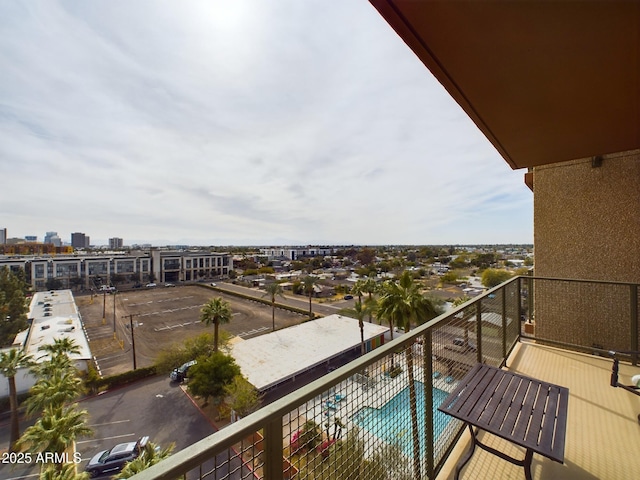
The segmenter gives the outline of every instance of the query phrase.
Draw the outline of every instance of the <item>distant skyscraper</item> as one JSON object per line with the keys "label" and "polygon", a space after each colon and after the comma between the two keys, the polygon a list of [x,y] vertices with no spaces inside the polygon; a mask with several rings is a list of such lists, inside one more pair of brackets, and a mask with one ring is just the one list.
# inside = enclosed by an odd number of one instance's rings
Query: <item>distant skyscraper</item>
{"label": "distant skyscraper", "polygon": [[109,248],[112,249],[118,249],[123,247],[123,238],[114,237],[109,239]]}
{"label": "distant skyscraper", "polygon": [[29,235],[24,237],[26,242],[37,242],[37,239],[38,237],[34,235]]}
{"label": "distant skyscraper", "polygon": [[85,248],[89,247],[90,237],[85,235],[84,233],[77,232],[71,234],[71,243],[72,247],[77,248]]}
{"label": "distant skyscraper", "polygon": [[0,244],[6,244],[7,236],[7,229],[5,228],[0,228]]}
{"label": "distant skyscraper", "polygon": [[60,238],[57,233],[58,232],[46,232],[44,239],[44,243],[47,244],[52,244],[56,246],[62,246],[62,242]]}

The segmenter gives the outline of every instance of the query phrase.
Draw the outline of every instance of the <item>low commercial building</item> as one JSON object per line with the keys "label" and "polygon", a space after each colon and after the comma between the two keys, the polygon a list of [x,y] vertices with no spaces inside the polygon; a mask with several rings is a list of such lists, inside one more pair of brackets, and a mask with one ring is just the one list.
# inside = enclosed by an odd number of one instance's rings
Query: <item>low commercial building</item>
{"label": "low commercial building", "polygon": [[[348,358],[360,353],[360,332],[358,320],[348,317],[335,314],[246,340],[239,341],[232,345],[232,355],[241,369],[242,373],[259,392],[267,392],[294,380],[299,376],[315,368],[339,366],[341,357]],[[365,351],[370,351],[384,343],[384,334],[390,329],[380,325],[364,322]]]}
{"label": "low commercial building", "polygon": [[[50,359],[49,355],[40,349],[45,346],[53,344],[55,339],[69,338],[78,346],[79,353],[69,354],[77,369],[87,371],[89,364],[92,360],[92,356],[88,340],[83,327],[81,316],[75,302],[72,292],[68,290],[56,290],[54,291],[38,292],[33,296],[28,313],[30,327],[17,335],[11,348],[21,349],[38,363]],[[25,393],[35,384],[36,378],[26,367],[18,371],[15,377],[18,393]],[[0,373],[0,398],[8,396],[8,383]]]}

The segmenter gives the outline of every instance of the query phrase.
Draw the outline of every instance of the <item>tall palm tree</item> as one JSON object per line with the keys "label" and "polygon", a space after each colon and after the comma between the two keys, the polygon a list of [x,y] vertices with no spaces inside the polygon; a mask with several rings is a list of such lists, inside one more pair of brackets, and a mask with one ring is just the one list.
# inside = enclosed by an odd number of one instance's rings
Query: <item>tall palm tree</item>
{"label": "tall palm tree", "polygon": [[219,326],[221,324],[225,324],[230,322],[232,317],[232,312],[229,303],[220,297],[215,297],[205,304],[201,310],[200,321],[208,325],[212,323],[214,324],[214,352],[218,352]]}
{"label": "tall palm tree", "polygon": [[366,280],[362,279],[358,279],[354,284],[352,288],[351,287],[351,292],[352,294],[357,296],[360,303],[362,303],[362,297],[366,292]]}
{"label": "tall palm tree", "polygon": [[148,442],[139,456],[135,459],[125,464],[123,470],[114,478],[119,479],[126,479],[158,463],[171,455],[175,447],[175,443],[170,444],[167,448],[162,449],[157,445],[151,442]]}
{"label": "tall palm tree", "polygon": [[272,330],[275,331],[275,304],[276,296],[278,295],[284,299],[284,293],[281,285],[277,281],[269,284],[265,285],[265,293],[263,296],[269,295],[271,300],[272,310]]}
{"label": "tall palm tree", "polygon": [[73,463],[66,463],[61,468],[57,469],[55,465],[50,465],[43,470],[40,475],[39,480],[90,480],[90,475],[86,472],[77,473],[77,466]]}
{"label": "tall palm tree", "polygon": [[[75,442],[78,437],[92,435],[94,431],[86,425],[87,410],[78,410],[77,404],[66,406],[46,406],[40,419],[33,425],[27,428],[17,444],[22,449],[32,453],[41,452],[52,452],[61,454],[71,447],[75,452]],[[57,470],[62,470],[63,464],[55,464]]]}
{"label": "tall palm tree", "polygon": [[312,296],[315,290],[315,287],[318,283],[318,277],[309,275],[302,279],[303,285],[303,290],[308,294],[309,298],[309,317],[311,321],[313,319],[312,306]]}
{"label": "tall palm tree", "polygon": [[[413,277],[409,271],[404,271],[398,282],[386,282],[380,300],[380,312],[382,317],[388,319],[393,334],[393,324],[403,327],[407,331],[411,329],[412,320],[419,324],[437,315],[436,310],[432,303],[420,293],[418,285],[414,282]],[[420,450],[420,442],[418,429],[417,398],[413,367],[413,356],[412,345],[407,345],[404,351],[408,377],[412,433],[413,457],[413,466],[414,476],[417,480],[421,478]]]}
{"label": "tall palm tree", "polygon": [[14,451],[14,445],[20,436],[19,427],[19,420],[18,409],[17,392],[15,380],[15,376],[20,368],[29,367],[34,364],[31,356],[26,354],[23,350],[19,350],[14,348],[14,349],[0,353],[0,372],[8,379],[9,385],[10,411],[11,409],[10,451]]}
{"label": "tall palm tree", "polygon": [[369,323],[372,323],[372,316],[376,309],[376,303],[373,297],[374,294],[378,292],[379,288],[377,283],[373,275],[369,275],[364,282],[364,287],[362,291],[368,294],[368,298],[366,303],[368,312]]}
{"label": "tall palm tree", "polygon": [[25,401],[26,409],[26,415],[29,416],[42,412],[49,406],[54,407],[60,407],[70,402],[75,399],[82,393],[83,385],[82,379],[77,376],[75,371],[66,370],[58,370],[53,372],[50,376],[40,377],[39,379],[30,390],[30,397]]}
{"label": "tall palm tree", "polygon": [[31,370],[38,378],[46,378],[51,376],[58,372],[71,372],[76,373],[77,371],[71,360],[67,355],[58,354],[53,356],[48,360],[32,365]]}
{"label": "tall palm tree", "polygon": [[359,325],[361,341],[361,355],[365,354],[364,330],[364,317],[366,313],[366,309],[363,305],[359,299],[354,305],[354,312],[358,321]]}
{"label": "tall palm tree", "polygon": [[78,345],[73,338],[64,337],[62,338],[55,338],[53,343],[40,346],[37,351],[42,351],[48,354],[52,357],[59,354],[64,354],[68,356],[71,354],[80,354],[81,352],[80,346]]}

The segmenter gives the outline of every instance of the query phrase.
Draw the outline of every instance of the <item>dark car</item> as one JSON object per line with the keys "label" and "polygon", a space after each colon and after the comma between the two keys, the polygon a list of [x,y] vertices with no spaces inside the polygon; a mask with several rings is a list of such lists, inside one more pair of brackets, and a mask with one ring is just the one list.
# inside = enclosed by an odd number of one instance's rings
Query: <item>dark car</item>
{"label": "dark car", "polygon": [[143,436],[138,441],[118,444],[108,450],[104,450],[99,452],[91,458],[85,469],[92,477],[99,476],[108,472],[119,472],[123,468],[125,464],[137,458],[143,450],[149,440],[149,436]]}
{"label": "dark car", "polygon": [[169,378],[173,381],[181,382],[188,378],[188,371],[191,367],[197,363],[196,359],[191,361],[187,362],[172,371]]}
{"label": "dark car", "polygon": [[349,294],[345,295],[344,298],[343,296],[344,300],[349,300],[353,299],[353,295]]}

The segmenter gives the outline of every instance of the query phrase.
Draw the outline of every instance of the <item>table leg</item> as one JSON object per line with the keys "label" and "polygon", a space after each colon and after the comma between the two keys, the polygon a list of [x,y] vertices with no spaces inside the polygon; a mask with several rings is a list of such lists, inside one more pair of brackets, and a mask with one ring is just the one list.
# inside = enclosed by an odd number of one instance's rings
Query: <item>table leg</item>
{"label": "table leg", "polygon": [[462,469],[471,458],[475,450],[476,445],[477,441],[476,438],[475,433],[471,424],[467,423],[467,425],[471,434],[472,440],[470,447],[464,457],[460,460],[456,466],[455,471],[455,480],[459,480],[459,476]]}
{"label": "table leg", "polygon": [[531,449],[527,449],[523,463],[523,466],[525,470],[525,474],[526,480],[532,480],[531,467],[533,455],[533,451]]}

